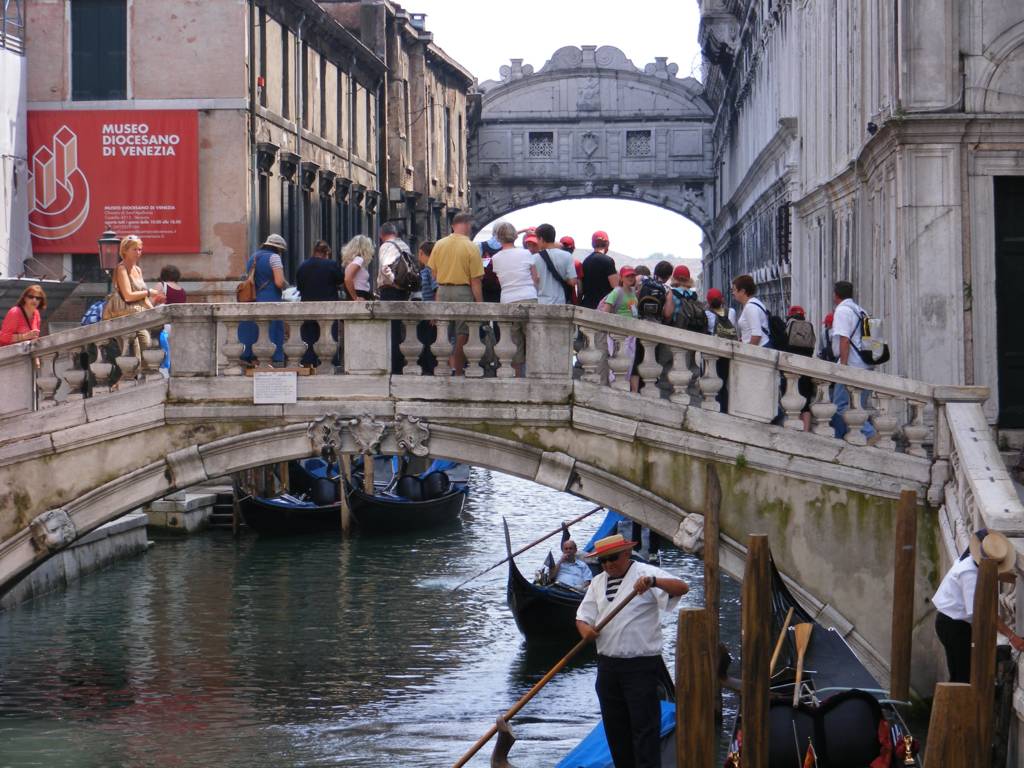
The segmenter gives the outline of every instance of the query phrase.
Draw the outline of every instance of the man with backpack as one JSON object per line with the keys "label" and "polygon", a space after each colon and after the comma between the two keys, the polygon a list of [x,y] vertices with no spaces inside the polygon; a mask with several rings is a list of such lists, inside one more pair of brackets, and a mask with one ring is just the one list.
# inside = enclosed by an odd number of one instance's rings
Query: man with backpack
{"label": "man with backpack", "polygon": [[[834,284],[834,296],[835,308],[833,313],[832,350],[838,364],[865,370],[872,370],[873,366],[864,360],[860,353],[863,343],[863,329],[868,313],[853,300],[853,287],[850,281],[839,281]],[[833,386],[832,401],[838,408],[831,421],[836,438],[843,438],[849,430],[841,415],[850,407],[850,393],[845,385],[837,383]],[[873,445],[878,439],[876,430],[869,421],[865,421],[861,429],[868,445]],[[866,409],[871,394],[869,390],[860,390],[861,406]]]}
{"label": "man with backpack", "polygon": [[[395,224],[388,222],[381,226],[380,233],[381,244],[378,251],[378,294],[381,301],[408,301],[413,293],[421,288],[420,267],[405,241],[398,237],[398,229]],[[398,319],[391,323],[391,374],[401,374],[404,366],[404,359],[400,351],[399,346],[404,337],[404,323]]]}
{"label": "man with backpack", "polygon": [[[739,341],[736,312],[734,308],[725,306],[723,291],[716,288],[710,288],[706,295],[707,308],[705,312],[708,323],[708,333],[717,338],[727,341]],[[719,404],[721,413],[728,413],[728,383],[730,360],[726,356],[716,359],[716,373],[723,383],[716,398]]]}
{"label": "man with backpack", "polygon": [[535,264],[540,280],[538,288],[538,303],[543,304],[572,304],[577,278],[572,255],[558,247],[555,228],[549,224],[538,225],[535,233],[539,247],[535,256]]}
{"label": "man with backpack", "polygon": [[[804,308],[798,305],[791,305],[787,312],[786,329],[787,351],[791,353],[813,358],[816,342],[813,324],[806,320]],[[816,394],[816,388],[810,376],[799,376],[798,381],[798,393],[804,397],[804,404],[801,409],[801,419],[805,431],[811,431],[811,405],[814,401]]]}

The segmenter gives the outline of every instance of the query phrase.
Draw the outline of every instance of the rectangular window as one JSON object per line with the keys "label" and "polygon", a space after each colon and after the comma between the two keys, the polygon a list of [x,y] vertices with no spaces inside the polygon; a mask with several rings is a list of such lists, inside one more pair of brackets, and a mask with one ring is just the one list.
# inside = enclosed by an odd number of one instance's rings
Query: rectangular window
{"label": "rectangular window", "polygon": [[460,192],[463,184],[464,152],[463,125],[463,117],[461,113],[458,117],[458,165],[456,179],[456,183],[459,188]]}
{"label": "rectangular window", "polygon": [[652,136],[652,132],[648,130],[626,131],[626,157],[647,157],[653,155]]}
{"label": "rectangular window", "polygon": [[318,88],[320,103],[320,128],[319,132],[320,136],[327,138],[328,131],[327,116],[327,93],[326,89],[327,77],[327,60],[321,56],[319,70],[319,90]]}
{"label": "rectangular window", "polygon": [[300,56],[301,102],[301,109],[302,127],[308,130],[311,124],[310,107],[309,70],[309,51],[307,43],[303,43],[301,47]]}
{"label": "rectangular window", "polygon": [[348,87],[349,103],[349,143],[350,153],[354,155],[358,152],[357,127],[357,99],[359,87],[355,80],[350,78]]}
{"label": "rectangular window", "polygon": [[126,0],[74,0],[71,4],[71,38],[72,100],[123,100],[127,98],[127,19]]}
{"label": "rectangular window", "polygon": [[281,116],[287,119],[290,115],[290,35],[289,31],[286,27],[282,27],[281,76]]}
{"label": "rectangular window", "polygon": [[371,161],[374,155],[373,150],[373,142],[374,132],[373,128],[374,116],[374,110],[373,93],[368,87],[366,90],[366,124],[365,128],[366,140],[366,160]]}
{"label": "rectangular window", "polygon": [[451,109],[447,105],[444,110],[444,171],[445,179],[450,181],[452,173],[451,158],[451,140],[452,136],[451,125]]}
{"label": "rectangular window", "polygon": [[553,157],[554,153],[554,136],[553,132],[529,132],[528,137],[528,156],[532,158],[544,158],[549,159]]}
{"label": "rectangular window", "polygon": [[259,89],[259,102],[261,106],[266,107],[267,105],[266,87],[267,71],[266,60],[267,62],[267,18],[266,11],[261,8],[258,13],[258,32],[259,60],[258,75],[263,78],[264,85]]}
{"label": "rectangular window", "polygon": [[344,74],[339,67],[337,74],[337,101],[336,108],[337,112],[336,133],[336,145],[340,147],[345,147],[344,138],[345,129],[344,116],[345,93],[344,88]]}

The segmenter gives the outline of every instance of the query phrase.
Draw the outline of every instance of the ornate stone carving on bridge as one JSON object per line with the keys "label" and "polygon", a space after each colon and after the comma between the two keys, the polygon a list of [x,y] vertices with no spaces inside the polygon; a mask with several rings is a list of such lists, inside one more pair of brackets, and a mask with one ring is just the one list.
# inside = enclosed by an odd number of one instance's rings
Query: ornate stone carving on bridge
{"label": "ornate stone carving on bridge", "polygon": [[677,543],[682,550],[690,554],[702,555],[704,547],[704,520],[702,516],[690,514],[682,522],[679,529],[679,540]]}
{"label": "ornate stone carving on bridge", "polygon": [[42,513],[30,522],[30,530],[33,544],[39,552],[55,552],[67,546],[77,538],[77,531],[73,522],[68,514],[64,509],[58,508]]}
{"label": "ornate stone carving on bridge", "polygon": [[375,454],[379,452],[381,443],[389,429],[395,439],[398,450],[403,454],[408,453],[418,456],[428,456],[429,426],[420,418],[402,415],[390,422],[380,421],[368,413],[353,419],[335,413],[329,413],[313,421],[307,431],[318,449],[335,454],[342,452],[343,438],[347,431],[361,454]]}

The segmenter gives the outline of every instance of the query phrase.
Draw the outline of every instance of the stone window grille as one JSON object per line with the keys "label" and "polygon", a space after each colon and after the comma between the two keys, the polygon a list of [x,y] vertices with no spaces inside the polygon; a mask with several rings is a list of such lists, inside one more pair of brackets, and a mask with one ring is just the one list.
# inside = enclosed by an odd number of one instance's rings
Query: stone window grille
{"label": "stone window grille", "polygon": [[549,159],[553,157],[554,153],[554,136],[553,132],[529,132],[529,141],[528,156],[532,158],[544,158]]}
{"label": "stone window grille", "polygon": [[652,155],[652,132],[648,130],[626,131],[626,157],[646,157]]}

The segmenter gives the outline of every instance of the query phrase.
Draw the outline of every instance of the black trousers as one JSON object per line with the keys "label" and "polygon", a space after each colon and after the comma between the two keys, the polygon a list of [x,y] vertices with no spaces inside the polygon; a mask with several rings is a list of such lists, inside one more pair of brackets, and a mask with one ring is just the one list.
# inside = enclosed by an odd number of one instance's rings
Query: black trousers
{"label": "black trousers", "polygon": [[935,623],[936,633],[945,650],[950,682],[959,683],[970,683],[971,644],[972,627],[969,622],[961,620],[955,620],[937,611]]}
{"label": "black trousers", "polygon": [[604,726],[615,768],[660,768],[660,705],[657,694],[660,677],[661,657],[616,658],[599,655],[596,688]]}
{"label": "black trousers", "polygon": [[[405,337],[404,322],[396,320],[391,322],[391,374],[402,374],[405,361],[399,347]],[[381,301],[408,301],[411,293],[389,286],[382,286],[379,291],[379,297]]]}

